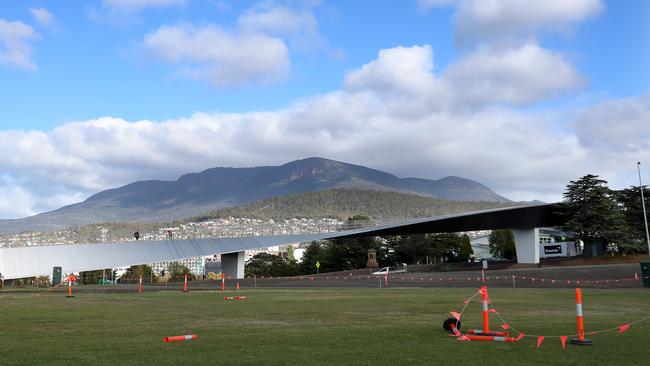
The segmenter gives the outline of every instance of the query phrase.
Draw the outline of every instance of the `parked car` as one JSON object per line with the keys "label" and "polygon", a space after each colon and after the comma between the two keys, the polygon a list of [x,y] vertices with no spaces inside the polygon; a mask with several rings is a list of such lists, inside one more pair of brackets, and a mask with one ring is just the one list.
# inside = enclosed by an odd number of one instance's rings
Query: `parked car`
{"label": "parked car", "polygon": [[372,275],[385,275],[397,273],[407,273],[407,266],[404,262],[402,266],[403,267],[384,267],[382,268],[378,271],[372,273]]}

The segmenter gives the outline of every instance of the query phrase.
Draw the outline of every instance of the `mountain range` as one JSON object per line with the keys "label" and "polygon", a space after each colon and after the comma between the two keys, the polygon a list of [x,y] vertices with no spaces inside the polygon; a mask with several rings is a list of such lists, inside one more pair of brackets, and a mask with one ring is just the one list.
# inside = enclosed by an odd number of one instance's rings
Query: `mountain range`
{"label": "mountain range", "polygon": [[152,180],[135,182],[121,187],[100,192],[79,203],[66,206],[56,210],[21,219],[0,220],[0,233],[15,233],[23,231],[46,231],[99,222],[157,222],[178,220],[227,207],[245,204],[274,197],[337,189],[388,191],[411,193],[443,200],[499,202],[506,203],[511,201],[478,182],[468,179],[450,176],[437,180],[414,178],[400,178],[388,173],[365,167],[332,160],[314,157],[295,161],[279,166],[267,166],[247,168],[211,168],[199,173],[185,174],[175,181]]}

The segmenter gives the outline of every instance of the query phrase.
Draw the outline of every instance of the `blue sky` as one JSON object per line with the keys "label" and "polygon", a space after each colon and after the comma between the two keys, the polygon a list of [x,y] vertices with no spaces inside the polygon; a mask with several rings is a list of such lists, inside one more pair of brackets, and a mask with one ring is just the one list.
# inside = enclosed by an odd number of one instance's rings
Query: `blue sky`
{"label": "blue sky", "polygon": [[208,84],[175,76],[173,67],[157,64],[130,49],[146,34],[162,24],[195,23],[215,23],[226,29],[235,29],[238,16],[257,3],[253,1],[224,2],[222,7],[214,1],[187,1],[182,5],[144,10],[125,21],[111,19],[101,20],[91,14],[101,11],[101,2],[85,6],[72,2],[45,2],[17,3],[0,2],[0,12],[6,20],[17,20],[30,24],[34,23],[29,7],[47,7],[56,17],[57,31],[33,27],[42,35],[33,44],[38,70],[33,72],[19,72],[14,68],[0,68],[0,78],[11,88],[2,88],[0,98],[7,103],[0,116],[2,127],[24,129],[49,129],[60,123],[115,114],[128,119],[164,119],[188,115],[196,111],[244,111],[283,107],[298,98],[339,88],[343,73],[374,58],[378,50],[389,46],[436,43],[436,62],[444,66],[454,53],[449,24],[449,9],[427,12],[420,12],[416,2],[350,2],[324,3],[312,9],[319,22],[319,32],[332,49],[342,50],[342,58],[327,56],[327,50],[291,50],[291,72],[287,79],[269,86],[253,84],[231,88],[215,88]]}
{"label": "blue sky", "polygon": [[[181,174],[217,166],[248,166],[283,163],[295,158],[317,155],[371,166],[400,175],[430,178],[458,175],[478,180],[512,199],[559,199],[565,183],[589,172],[599,174],[619,186],[631,185],[632,163],[650,156],[647,140],[650,74],[650,3],[643,1],[560,0],[520,2],[509,0],[472,1],[468,0],[337,1],[102,0],[85,2],[57,1],[0,2],[0,139],[5,147],[0,149],[0,218],[23,217],[84,199],[94,192],[140,179],[172,179]],[[134,148],[134,141],[146,141],[145,146]]]}
{"label": "blue sky", "polygon": [[[362,1],[324,2],[312,9],[319,22],[319,32],[332,49],[340,49],[344,55],[342,59],[330,57],[322,50],[291,50],[291,73],[287,79],[270,86],[250,85],[232,88],[214,88],[208,84],[175,76],[173,67],[158,64],[129,50],[146,34],[162,24],[193,23],[215,23],[227,29],[236,28],[237,17],[257,3],[253,1],[232,1],[220,6],[214,1],[188,1],[183,5],[146,9],[124,21],[93,16],[93,10],[101,13],[101,2],[88,2],[84,7],[75,1],[0,2],[0,13],[4,19],[32,24],[41,37],[33,43],[33,58],[39,70],[24,72],[11,67],[0,67],[0,78],[5,86],[0,90],[3,107],[0,111],[2,128],[47,130],[61,123],[104,116],[118,116],[132,120],[143,119],[164,119],[185,116],[196,111],[247,111],[284,107],[297,98],[339,89],[343,73],[374,58],[379,49],[402,45],[431,44],[435,50],[434,63],[441,70],[462,50],[454,47],[450,7],[421,11],[416,1]],[[616,97],[640,94],[649,84],[648,59],[648,2],[614,1],[607,3],[607,14],[595,17],[563,34],[545,35],[541,41],[543,45],[567,52],[588,78],[592,93]],[[28,9],[46,7],[56,18],[56,30],[50,30],[36,24]]]}

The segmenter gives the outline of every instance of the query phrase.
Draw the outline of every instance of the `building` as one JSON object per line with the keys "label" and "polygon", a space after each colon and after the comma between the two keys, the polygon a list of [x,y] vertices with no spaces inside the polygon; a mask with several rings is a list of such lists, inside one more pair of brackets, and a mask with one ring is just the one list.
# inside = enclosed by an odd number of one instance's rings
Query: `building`
{"label": "building", "polygon": [[492,259],[493,257],[490,252],[489,241],[489,234],[487,235],[482,235],[470,240],[470,243],[474,254],[473,256],[476,261],[480,261],[484,259]]}
{"label": "building", "polygon": [[565,257],[576,256],[580,254],[580,249],[573,240],[573,235],[572,234],[551,228],[539,228],[539,246],[540,258]]}
{"label": "building", "polygon": [[149,264],[155,274],[159,276],[162,275],[163,271],[167,271],[169,264],[173,262],[179,263],[185,266],[189,269],[191,273],[197,276],[202,276],[204,273],[205,257],[192,257],[194,258],[189,258],[172,261],[157,262],[155,263]]}

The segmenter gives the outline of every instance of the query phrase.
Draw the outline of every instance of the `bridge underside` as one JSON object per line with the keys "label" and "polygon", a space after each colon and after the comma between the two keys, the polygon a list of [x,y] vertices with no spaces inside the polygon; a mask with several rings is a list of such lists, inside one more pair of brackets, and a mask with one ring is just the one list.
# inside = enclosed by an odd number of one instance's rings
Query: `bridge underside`
{"label": "bridge underside", "polygon": [[514,229],[518,262],[523,263],[539,263],[538,228],[558,226],[564,222],[557,205],[552,204],[544,205],[513,207],[442,216],[356,230],[333,233],[294,235],[178,240],[150,241],[73,245],[63,245],[11,248],[0,248],[0,271],[7,279],[28,277],[52,274],[53,267],[60,266],[65,273],[112,268],[222,254],[222,267],[226,275],[235,278],[242,278],[244,274],[244,251],[315,240],[372,236],[385,236],[498,229]]}

